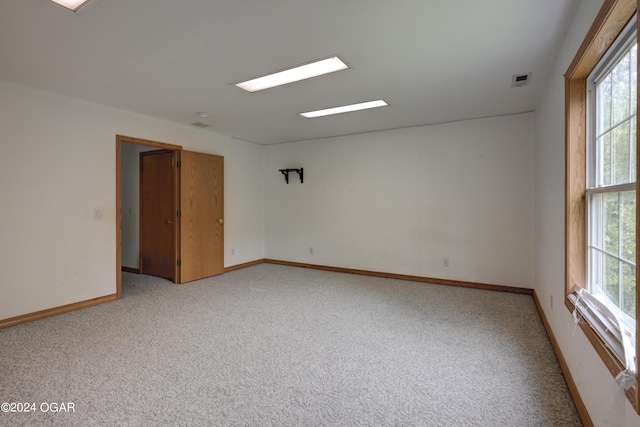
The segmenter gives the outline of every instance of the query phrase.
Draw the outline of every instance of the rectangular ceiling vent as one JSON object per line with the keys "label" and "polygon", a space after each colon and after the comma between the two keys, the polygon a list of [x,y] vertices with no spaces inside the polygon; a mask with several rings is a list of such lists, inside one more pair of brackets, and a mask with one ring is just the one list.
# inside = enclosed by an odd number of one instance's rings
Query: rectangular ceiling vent
{"label": "rectangular ceiling vent", "polygon": [[529,74],[523,74],[513,75],[512,78],[512,83],[511,88],[517,87],[521,87],[529,85],[531,78],[532,73],[527,73]]}
{"label": "rectangular ceiling vent", "polygon": [[193,126],[194,126],[202,128],[206,128],[210,127],[210,125],[200,122],[195,122],[190,124]]}

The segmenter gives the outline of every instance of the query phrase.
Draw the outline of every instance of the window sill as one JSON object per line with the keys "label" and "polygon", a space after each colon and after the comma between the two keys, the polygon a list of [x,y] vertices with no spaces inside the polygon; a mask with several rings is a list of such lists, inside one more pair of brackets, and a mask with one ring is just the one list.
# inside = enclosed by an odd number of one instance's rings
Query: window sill
{"label": "window sill", "polygon": [[[614,378],[622,371],[625,369],[624,365],[618,359],[608,348],[600,337],[596,332],[589,324],[586,320],[579,322],[579,324],[581,329],[600,357],[611,374]],[[625,393],[632,406],[639,415],[640,413],[640,409],[638,395],[638,384],[625,391]],[[575,310],[575,306],[568,295],[565,299],[565,305],[571,314]]]}

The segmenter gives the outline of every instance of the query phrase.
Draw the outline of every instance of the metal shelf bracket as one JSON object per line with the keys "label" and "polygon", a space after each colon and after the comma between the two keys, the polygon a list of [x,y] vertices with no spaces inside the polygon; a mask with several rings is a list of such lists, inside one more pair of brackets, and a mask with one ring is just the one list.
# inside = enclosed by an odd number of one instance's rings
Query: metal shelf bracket
{"label": "metal shelf bracket", "polygon": [[295,169],[296,168],[292,169],[280,169],[279,171],[284,175],[286,183],[288,184],[289,182],[289,172],[297,172],[300,178],[300,182],[303,183],[303,168]]}

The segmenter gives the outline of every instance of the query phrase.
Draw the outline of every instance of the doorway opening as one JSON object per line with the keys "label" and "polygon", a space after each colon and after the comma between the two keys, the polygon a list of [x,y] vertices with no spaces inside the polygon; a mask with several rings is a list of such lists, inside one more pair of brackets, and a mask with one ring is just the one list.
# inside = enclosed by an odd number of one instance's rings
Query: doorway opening
{"label": "doorway opening", "polygon": [[[220,156],[183,150],[181,146],[116,135],[116,261],[117,277],[116,294],[118,299],[122,298],[123,236],[123,178],[125,171],[123,164],[123,150],[129,150],[131,144],[137,147],[129,158],[129,166],[137,164],[130,159],[135,156],[141,159],[133,171],[127,169],[128,176],[137,176],[142,180],[145,174],[138,172],[145,159],[159,158],[161,154],[166,154],[162,172],[150,174],[147,179],[156,183],[154,191],[169,192],[163,203],[170,205],[168,209],[160,208],[157,200],[146,201],[156,215],[151,217],[158,223],[151,232],[153,239],[160,229],[170,232],[163,238],[169,242],[165,249],[162,274],[149,267],[158,262],[158,258],[154,259],[145,258],[139,246],[127,254],[140,273],[166,277],[176,283],[185,283],[224,273],[224,158]],[[140,222],[149,218],[140,214],[140,207],[145,199],[138,194],[139,203],[135,209],[127,207],[127,217],[139,215]],[[144,236],[140,230],[144,227],[139,223],[137,231],[127,230],[129,240],[139,239],[137,244],[142,245]],[[144,169],[155,167],[153,163],[144,162]],[[152,239],[151,248],[159,243]],[[170,179],[165,179],[162,173],[170,175]]]}
{"label": "doorway opening", "polygon": [[[122,298],[123,243],[123,149],[127,151],[127,146],[131,144],[136,146],[140,152],[151,150],[166,150],[174,153],[182,150],[182,146],[164,143],[119,135],[116,135],[116,271],[116,294],[118,299]],[[178,195],[177,182],[172,190],[174,200],[177,200]],[[132,208],[130,213],[128,208],[126,215],[135,215],[139,217],[139,209],[136,213]],[[138,257],[139,248],[132,251],[128,249],[128,252],[135,252],[128,256]],[[173,227],[175,231],[174,242],[178,242],[178,227]],[[177,244],[175,250],[174,259],[177,258]],[[174,274],[174,282],[177,282],[176,277]],[[139,270],[141,264],[136,264]]]}

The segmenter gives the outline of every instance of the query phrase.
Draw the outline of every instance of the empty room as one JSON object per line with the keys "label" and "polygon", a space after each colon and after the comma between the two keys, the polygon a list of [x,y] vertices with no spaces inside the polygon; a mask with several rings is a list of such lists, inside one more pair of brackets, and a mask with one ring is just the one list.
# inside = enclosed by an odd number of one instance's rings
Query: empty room
{"label": "empty room", "polygon": [[0,237],[0,425],[418,426],[640,426],[637,260],[637,0],[499,0],[446,2],[431,0],[209,0],[0,0]]}

